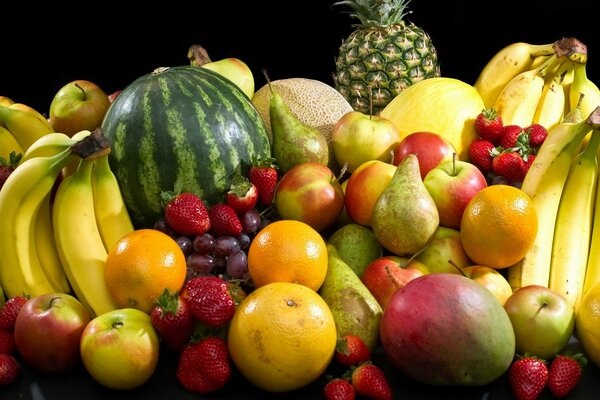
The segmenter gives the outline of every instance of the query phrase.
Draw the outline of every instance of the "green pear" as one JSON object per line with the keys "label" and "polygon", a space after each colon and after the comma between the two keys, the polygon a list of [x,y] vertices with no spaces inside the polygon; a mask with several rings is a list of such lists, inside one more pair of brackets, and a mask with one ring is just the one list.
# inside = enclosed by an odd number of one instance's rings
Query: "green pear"
{"label": "green pear", "polygon": [[355,223],[349,223],[339,228],[329,237],[328,242],[335,247],[340,257],[360,278],[368,265],[375,259],[383,255],[383,248],[376,238],[374,233],[370,227],[365,226]]}
{"label": "green pear", "polygon": [[416,154],[410,154],[399,163],[390,182],[375,202],[372,213],[372,229],[381,245],[392,253],[401,256],[409,256],[415,254],[426,246],[433,237],[439,226],[439,215],[436,205],[422,181],[418,160]]}
{"label": "green pear", "polygon": [[327,166],[329,161],[329,146],[326,138],[322,132],[317,129],[303,123],[291,110],[280,95],[271,89],[272,93],[269,104],[269,111],[271,128],[273,136],[272,150],[276,163],[279,168],[281,173],[284,174],[296,165],[306,162],[317,162]]}
{"label": "green pear", "polygon": [[328,258],[328,269],[325,279],[318,292],[328,305],[333,315],[338,335],[343,336],[347,334],[359,335],[370,350],[374,351],[379,341],[379,324],[383,311],[381,307],[375,298],[352,269],[341,258],[332,244],[327,244]]}

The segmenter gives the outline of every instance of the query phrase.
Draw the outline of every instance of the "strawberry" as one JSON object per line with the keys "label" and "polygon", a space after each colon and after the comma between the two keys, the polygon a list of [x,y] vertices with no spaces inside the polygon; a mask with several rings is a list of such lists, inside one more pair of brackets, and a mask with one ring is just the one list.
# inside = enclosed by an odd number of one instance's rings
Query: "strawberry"
{"label": "strawberry", "polygon": [[350,368],[351,382],[356,391],[357,394],[371,399],[380,400],[392,400],[392,390],[381,368],[369,362]]}
{"label": "strawberry", "polygon": [[539,147],[546,139],[548,135],[547,129],[543,126],[535,123],[525,128],[525,131],[528,136],[528,142],[531,147]]}
{"label": "strawberry", "polygon": [[4,305],[0,310],[0,331],[14,332],[15,323],[17,315],[21,308],[28,300],[25,296],[14,296],[7,300]]}
{"label": "strawberry", "polygon": [[492,163],[493,157],[491,152],[495,147],[493,143],[487,140],[481,139],[476,139],[472,141],[469,147],[469,154],[470,162],[476,166],[484,173],[492,171]]}
{"label": "strawberry", "polygon": [[511,389],[514,395],[517,400],[533,400],[537,399],[545,387],[548,379],[548,369],[544,360],[531,355],[526,355],[520,357],[511,364],[508,372]]}
{"label": "strawberry", "polygon": [[587,358],[580,353],[575,354],[569,353],[560,354],[556,355],[549,367],[548,372],[548,380],[547,385],[552,394],[557,398],[565,398],[577,385],[581,378],[583,368],[587,363]]}
{"label": "strawberry", "polygon": [[20,374],[21,367],[19,362],[12,355],[6,354],[0,354],[0,387],[8,385],[12,383],[17,379]]}
{"label": "strawberry", "polygon": [[333,378],[326,383],[324,389],[324,396],[326,400],[354,400],[356,395],[356,391],[349,380],[344,378]]}
{"label": "strawberry", "polygon": [[477,115],[474,124],[475,129],[480,138],[491,142],[496,143],[503,130],[503,122],[501,116],[492,107],[483,109],[481,113]]}
{"label": "strawberry", "polygon": [[256,186],[246,178],[240,175],[235,175],[232,181],[229,191],[226,194],[226,198],[225,203],[233,208],[238,215],[240,215],[254,208],[258,200],[258,190]]}
{"label": "strawberry", "polygon": [[257,188],[259,197],[258,202],[264,206],[268,206],[272,204],[274,195],[278,180],[278,173],[276,167],[273,163],[273,159],[269,158],[264,160],[254,161],[249,171],[249,179]]}
{"label": "strawberry", "polygon": [[235,237],[239,236],[242,232],[243,227],[239,217],[231,206],[223,203],[219,203],[214,205],[207,211],[210,219],[211,229],[213,236],[217,237],[224,236],[231,236]]}
{"label": "strawberry", "polygon": [[370,351],[359,335],[347,334],[340,338],[339,337],[336,345],[335,358],[341,365],[348,366],[358,365],[371,359]]}
{"label": "strawberry", "polygon": [[22,157],[21,153],[16,154],[13,150],[9,156],[9,160],[7,160],[3,157],[0,157],[0,190],[8,178],[12,173],[19,163]]}
{"label": "strawberry", "polygon": [[12,354],[16,352],[16,345],[14,336],[13,332],[4,331],[0,331],[0,354]]}
{"label": "strawberry", "polygon": [[236,311],[235,303],[230,294],[226,281],[220,277],[212,275],[199,275],[188,280],[185,284],[180,294],[186,301],[193,316],[199,321],[211,327],[218,327],[223,325],[230,321]]}
{"label": "strawberry", "polygon": [[175,194],[171,192],[164,192],[160,195],[165,205],[164,208],[165,219],[168,225],[179,234],[186,235],[200,235],[207,232],[211,228],[210,221],[206,207],[204,203],[200,197],[190,192],[186,192]]}
{"label": "strawberry", "polygon": [[518,125],[508,125],[504,126],[501,134],[498,138],[498,145],[503,147],[505,149],[516,147],[518,139],[520,136],[525,134],[523,128]]}
{"label": "strawberry", "polygon": [[181,385],[190,392],[204,394],[215,392],[223,388],[229,380],[232,373],[232,369],[226,340],[219,337],[206,337],[195,343],[187,345],[182,351],[179,358],[176,373],[176,378]]}
{"label": "strawberry", "polygon": [[193,333],[195,325],[195,320],[185,300],[177,294],[166,288],[157,300],[150,313],[151,320],[152,324],[159,336],[167,345],[171,349],[180,352],[189,341]]}
{"label": "strawberry", "polygon": [[533,163],[536,157],[535,155],[531,154],[529,156],[528,154],[526,161],[524,158],[525,166],[525,175],[529,170],[529,169]]}
{"label": "strawberry", "polygon": [[525,175],[525,163],[522,158],[518,153],[511,151],[504,151],[493,158],[492,167],[494,174],[505,177],[509,183],[522,182]]}

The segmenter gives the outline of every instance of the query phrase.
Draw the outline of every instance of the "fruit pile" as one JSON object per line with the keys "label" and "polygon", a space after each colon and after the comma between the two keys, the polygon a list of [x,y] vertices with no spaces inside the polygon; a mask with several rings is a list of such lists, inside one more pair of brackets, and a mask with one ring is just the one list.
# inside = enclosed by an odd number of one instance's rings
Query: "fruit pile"
{"label": "fruit pile", "polygon": [[[558,398],[577,390],[587,360],[600,367],[599,313],[600,291],[600,215],[598,147],[600,143],[600,90],[586,77],[587,47],[573,37],[542,45],[515,42],[494,55],[473,84],[440,75],[437,54],[426,32],[405,20],[407,1],[397,0],[379,6],[344,0],[362,24],[340,47],[333,86],[299,77],[272,81],[255,91],[252,71],[238,58],[212,61],[199,45],[190,46],[190,65],[159,68],[109,96],[91,81],[70,81],[54,96],[48,116],[5,97],[0,97],[0,279],[0,390],[18,386],[23,364],[45,373],[66,373],[80,361],[92,379],[113,391],[143,387],[156,371],[160,351],[170,352],[178,362],[170,370],[182,391],[209,395],[231,387],[236,371],[260,392],[285,394],[316,384],[326,399],[394,399],[396,383],[373,355],[381,349],[390,368],[418,384],[444,387],[485,386],[506,376],[515,399],[538,398],[546,391]],[[566,352],[573,336],[582,345],[580,355]],[[411,59],[403,68],[389,67]]]}

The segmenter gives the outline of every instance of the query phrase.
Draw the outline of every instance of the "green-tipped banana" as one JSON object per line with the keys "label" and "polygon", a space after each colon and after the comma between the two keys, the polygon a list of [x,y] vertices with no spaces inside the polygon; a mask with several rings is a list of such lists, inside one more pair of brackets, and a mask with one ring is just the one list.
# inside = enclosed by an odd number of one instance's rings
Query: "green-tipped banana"
{"label": "green-tipped banana", "polygon": [[33,158],[18,166],[9,177],[0,192],[0,214],[3,220],[0,229],[0,284],[8,297],[19,295],[35,296],[46,293],[61,291],[61,287],[54,286],[46,275],[38,257],[35,240],[36,225],[39,210],[46,197],[51,191],[58,175],[63,167],[74,157],[70,149],[66,150],[52,157],[39,157]]}
{"label": "green-tipped banana", "polygon": [[586,134],[592,130],[594,122],[600,115],[600,108],[586,119],[579,119],[580,110],[573,110],[562,122],[549,132],[547,139],[541,146],[533,163],[525,177],[521,189],[531,197],[536,210],[538,221],[538,233],[534,242],[523,260],[509,268],[507,278],[513,290],[532,284],[548,286],[550,273],[551,252],[558,209],[563,189],[568,175],[572,160],[577,153]]}
{"label": "green-tipped banana", "polygon": [[573,307],[577,308],[582,298],[593,220],[598,173],[597,151],[600,145],[600,131],[594,130],[590,140],[585,150],[574,156],[560,201],[557,215],[552,248],[549,284],[550,288],[563,295]]}
{"label": "green-tipped banana", "polygon": [[86,307],[91,315],[95,316],[117,309],[105,283],[104,270],[107,257],[107,252],[105,248],[96,223],[92,185],[92,172],[95,160],[89,159],[82,159],[76,172],[64,178],[57,191],[54,202],[53,211],[53,222],[55,238],[60,258],[72,288],[78,298]]}
{"label": "green-tipped banana", "polygon": [[93,186],[95,213],[97,224],[107,253],[120,238],[134,230],[132,222],[124,201],[119,184],[116,177],[110,168],[108,158],[108,154],[96,159],[93,174]]}

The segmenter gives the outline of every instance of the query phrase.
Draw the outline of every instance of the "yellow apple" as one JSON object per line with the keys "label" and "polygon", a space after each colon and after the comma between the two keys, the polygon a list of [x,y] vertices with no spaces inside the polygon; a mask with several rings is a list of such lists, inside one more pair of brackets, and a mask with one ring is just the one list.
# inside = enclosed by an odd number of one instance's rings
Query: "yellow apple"
{"label": "yellow apple", "polygon": [[465,267],[461,269],[466,276],[482,285],[492,292],[502,305],[504,305],[506,301],[512,294],[512,289],[506,278],[499,272],[493,268],[481,265],[470,265],[472,266]]}

